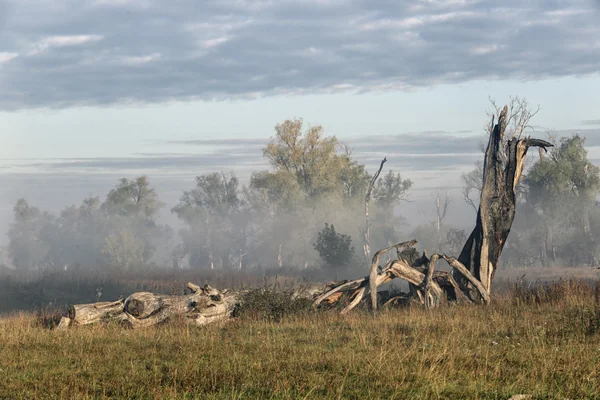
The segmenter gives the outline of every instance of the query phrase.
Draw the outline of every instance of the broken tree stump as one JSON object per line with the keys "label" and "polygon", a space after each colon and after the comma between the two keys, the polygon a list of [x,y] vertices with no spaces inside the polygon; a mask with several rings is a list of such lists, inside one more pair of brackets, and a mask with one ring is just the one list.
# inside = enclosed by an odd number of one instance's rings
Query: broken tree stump
{"label": "broken tree stump", "polygon": [[[367,293],[371,292],[371,307],[374,312],[378,304],[377,286],[397,277],[408,281],[412,296],[427,308],[435,307],[441,300],[489,303],[493,280],[501,252],[509,234],[515,217],[516,201],[516,188],[523,171],[525,157],[530,146],[545,150],[553,145],[546,141],[528,137],[520,138],[530,116],[525,119],[518,134],[507,140],[505,136],[507,125],[514,116],[508,114],[508,106],[498,113],[498,122],[494,124],[494,116],[490,125],[489,138],[484,160],[481,197],[475,227],[457,258],[446,255],[433,254],[430,258],[425,252],[420,258],[416,257],[416,250],[412,249],[416,241],[406,242],[381,250],[373,257],[369,276],[353,281],[341,282],[326,291],[315,300],[315,307],[327,299],[329,303],[335,303],[344,297],[341,293],[347,293],[351,300],[350,304],[343,309],[341,313],[346,313],[358,305]],[[379,256],[393,248],[397,249],[398,259],[390,262],[385,266],[379,265]],[[452,269],[452,274],[441,271],[435,271],[435,265],[439,258],[445,260]],[[400,247],[411,251],[400,251]]]}

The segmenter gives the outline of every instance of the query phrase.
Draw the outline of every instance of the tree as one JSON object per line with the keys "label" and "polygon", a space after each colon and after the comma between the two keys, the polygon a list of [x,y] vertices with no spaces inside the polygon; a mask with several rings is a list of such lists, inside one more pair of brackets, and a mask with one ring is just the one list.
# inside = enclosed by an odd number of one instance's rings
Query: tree
{"label": "tree", "polygon": [[186,191],[181,198],[179,204],[171,210],[186,224],[186,229],[181,232],[185,247],[191,258],[190,262],[195,265],[209,264],[211,269],[215,269],[215,262],[219,261],[221,266],[225,268],[230,266],[233,248],[239,252],[238,256],[246,252],[246,238],[245,231],[250,221],[245,212],[247,203],[241,196],[238,178],[234,174],[214,173],[196,177],[196,187],[190,191]]}
{"label": "tree", "polygon": [[[368,173],[366,167],[353,159],[351,149],[334,136],[326,136],[321,126],[310,126],[305,129],[302,119],[286,120],[275,127],[275,135],[262,152],[271,166],[270,170],[254,173],[251,178],[252,208],[259,210],[263,217],[262,232],[265,237],[261,245],[265,252],[272,254],[272,260],[282,265],[284,261],[306,265],[308,253],[318,232],[318,227],[324,219],[351,234],[365,237],[365,254],[369,253],[366,243],[370,241],[370,227],[376,229],[375,242],[384,242],[395,237],[395,225],[399,224],[400,218],[395,215],[394,208],[405,195],[411,185],[410,180],[405,180],[391,172],[381,179]],[[360,213],[368,213],[371,198],[375,200],[374,217],[361,226],[357,218]]]}
{"label": "tree", "polygon": [[322,260],[329,266],[335,268],[346,266],[350,263],[354,256],[354,248],[352,245],[352,240],[350,236],[345,234],[337,233],[333,224],[331,225],[325,223],[325,226],[322,231],[318,233],[318,237],[314,245],[315,250],[318,252]]}
{"label": "tree", "polygon": [[130,230],[125,228],[111,234],[105,238],[105,244],[102,252],[105,254],[110,265],[117,268],[128,271],[141,267],[145,263],[144,250],[144,243]]}
{"label": "tree", "polygon": [[527,186],[527,200],[528,204],[540,218],[543,235],[541,250],[542,265],[549,265],[556,261],[555,231],[568,225],[579,235],[572,240],[582,245],[578,252],[585,254],[581,261],[596,266],[598,262],[598,250],[590,220],[590,211],[594,208],[596,196],[600,193],[600,169],[588,160],[585,145],[585,139],[577,134],[570,137],[563,137],[550,153],[550,158],[541,157],[530,169],[525,179]]}
{"label": "tree", "polygon": [[478,197],[481,195],[483,175],[483,164],[480,160],[475,164],[475,168],[471,171],[467,173],[462,173],[461,178],[463,185],[461,189],[461,193],[465,202],[473,208],[476,213],[478,210]]}
{"label": "tree", "polygon": [[[552,147],[551,143],[542,140],[529,138],[522,138],[521,134],[529,122],[531,114],[519,108],[517,112],[524,113],[525,117],[516,117],[509,113],[509,107],[505,106],[497,115],[497,124],[494,123],[496,116],[492,116],[490,125],[489,136],[483,167],[483,175],[481,196],[476,225],[457,259],[480,283],[489,296],[494,276],[498,266],[499,259],[512,225],[515,215],[517,196],[517,186],[523,170],[526,155],[529,148],[534,146],[543,148]],[[467,283],[464,276],[455,271],[456,280],[461,280],[463,286],[471,288],[467,293],[472,299],[479,298],[473,292],[473,282]],[[508,141],[505,135],[506,129],[510,121],[519,121],[522,125],[514,128],[513,133]]]}
{"label": "tree", "polygon": [[[339,293],[352,292],[350,304],[341,312],[346,313],[360,303],[366,293],[371,292],[371,306],[374,312],[377,308],[377,287],[395,278],[401,278],[408,282],[426,307],[432,307],[444,298],[455,301],[463,299],[469,302],[478,302],[489,303],[493,280],[501,253],[511,229],[515,217],[517,185],[522,174],[526,155],[529,147],[539,147],[545,149],[553,146],[549,142],[515,134],[508,140],[504,140],[508,121],[512,120],[508,113],[509,108],[505,107],[499,112],[497,123],[494,123],[496,115],[490,124],[488,144],[485,153],[481,196],[475,227],[469,236],[458,258],[436,253],[428,256],[425,252],[420,258],[413,248],[417,241],[413,240],[393,245],[376,252],[373,257],[369,276],[352,281],[341,282],[329,288],[315,300],[315,306],[327,299],[331,302],[336,302],[340,297]],[[452,274],[442,271],[435,271],[435,264],[442,257],[453,270]],[[380,266],[380,260],[383,255],[395,249],[399,258]]]}
{"label": "tree", "polygon": [[18,268],[23,269],[28,269],[41,268],[46,265],[48,252],[50,251],[49,246],[42,239],[42,234],[44,227],[53,222],[54,217],[48,213],[30,205],[25,199],[19,199],[13,209],[14,217],[14,221],[11,225],[8,232],[9,240],[9,253],[14,265]]}
{"label": "tree", "polygon": [[323,127],[319,126],[308,127],[306,131],[302,132],[303,124],[302,118],[285,121],[275,127],[276,135],[262,152],[276,172],[285,171],[292,174],[306,198],[313,198],[341,190],[341,182],[339,178],[344,167],[348,167],[348,159],[338,154],[340,143],[336,137],[325,137]]}
{"label": "tree", "polygon": [[103,206],[109,213],[126,217],[132,217],[132,216],[154,221],[158,215],[159,210],[165,205],[159,200],[155,191],[150,185],[148,178],[146,176],[142,176],[130,181],[126,178],[122,178],[118,186],[109,192]]}
{"label": "tree", "polygon": [[438,189],[435,196],[436,216],[436,220],[432,222],[436,232],[437,242],[436,247],[436,251],[441,252],[442,240],[442,230],[445,218],[446,218],[451,199],[446,189],[442,194]]}
{"label": "tree", "polygon": [[146,176],[141,176],[132,181],[122,177],[117,186],[109,192],[101,208],[106,213],[107,223],[106,230],[102,237],[102,253],[109,264],[113,266],[128,269],[147,264],[155,253],[157,244],[169,239],[169,230],[155,223],[160,210],[164,205],[158,198],[155,189],[151,187],[149,180]]}

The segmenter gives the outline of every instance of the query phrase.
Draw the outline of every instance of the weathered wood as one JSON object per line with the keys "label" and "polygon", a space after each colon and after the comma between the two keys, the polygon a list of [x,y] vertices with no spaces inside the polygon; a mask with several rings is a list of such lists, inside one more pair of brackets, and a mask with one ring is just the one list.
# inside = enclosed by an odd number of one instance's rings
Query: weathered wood
{"label": "weathered wood", "polygon": [[219,291],[207,285],[202,288],[192,283],[188,283],[187,287],[193,293],[186,295],[165,295],[146,292],[140,292],[134,293],[124,300],[119,300],[114,302],[74,305],[69,308],[69,316],[61,321],[61,329],[73,325],[87,325],[110,320],[119,321],[133,328],[153,326],[177,317],[185,317],[188,323],[199,325],[203,325],[221,320],[226,320],[230,318],[236,305],[239,301],[238,293],[231,291]]}
{"label": "weathered wood", "polygon": [[93,324],[101,321],[104,319],[109,319],[123,313],[123,301],[119,299],[119,300],[112,302],[102,302],[90,304],[71,305],[68,310],[68,318],[70,318],[73,324],[80,325],[84,325]]}
{"label": "weathered wood", "polygon": [[72,321],[69,317],[65,317],[63,316],[59,322],[59,323],[56,328],[58,330],[62,330],[67,329],[70,325]]}
{"label": "weathered wood", "polygon": [[416,240],[411,240],[394,245],[378,251],[374,255],[372,260],[370,273],[369,277],[371,298],[371,306],[373,311],[377,310],[377,286],[376,280],[378,272],[380,257],[384,254],[394,249],[398,252],[400,252],[406,248],[414,247],[417,242]]}
{"label": "weathered wood", "polygon": [[[529,147],[539,147],[544,150],[548,147],[552,147],[551,143],[539,139],[514,137],[505,142],[504,138],[507,122],[508,107],[504,107],[499,116],[497,124],[490,123],[489,139],[484,159],[483,174],[483,183],[476,225],[464,246],[458,258],[459,262],[467,268],[474,278],[480,281],[489,296],[501,252],[505,244],[515,216],[516,202],[516,188],[523,171],[524,161]],[[472,282],[465,280],[464,274],[456,272],[454,277],[464,289],[466,295],[474,300]]]}
{"label": "weathered wood", "polygon": [[424,290],[423,291],[425,306],[428,309],[435,307],[439,302],[439,298],[432,295],[433,276],[435,265],[439,258],[439,256],[437,253],[432,255],[430,259],[427,271]]}
{"label": "weathered wood", "polygon": [[465,266],[459,261],[456,258],[443,255],[444,260],[446,260],[449,265],[461,274],[461,276],[465,279],[476,288],[484,303],[487,304],[490,302],[490,295],[486,287],[479,280],[475,278]]}

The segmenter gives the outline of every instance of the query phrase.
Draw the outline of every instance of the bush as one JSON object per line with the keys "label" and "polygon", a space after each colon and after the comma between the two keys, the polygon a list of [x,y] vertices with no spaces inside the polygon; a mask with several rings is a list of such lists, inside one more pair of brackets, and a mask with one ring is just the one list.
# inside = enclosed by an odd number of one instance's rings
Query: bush
{"label": "bush", "polygon": [[346,266],[354,258],[354,248],[352,245],[352,240],[350,236],[336,232],[333,224],[329,226],[326,222],[324,229],[318,233],[318,237],[314,245],[315,250],[318,252],[321,258],[328,266],[336,268]]}
{"label": "bush", "polygon": [[255,320],[266,320],[279,322],[285,317],[302,314],[312,310],[312,301],[309,299],[295,298],[293,290],[279,290],[273,286],[266,286],[261,288],[250,290],[243,297],[234,315],[238,317],[247,318]]}

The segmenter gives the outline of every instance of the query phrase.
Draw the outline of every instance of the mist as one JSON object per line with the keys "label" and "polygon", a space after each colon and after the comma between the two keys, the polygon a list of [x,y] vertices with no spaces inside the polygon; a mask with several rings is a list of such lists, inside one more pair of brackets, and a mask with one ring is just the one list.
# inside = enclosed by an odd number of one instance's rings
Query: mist
{"label": "mist", "polygon": [[[11,269],[67,271],[75,266],[89,270],[125,271],[141,273],[152,270],[241,271],[262,274],[265,269],[284,269],[336,276],[365,269],[366,261],[363,251],[365,222],[364,201],[368,183],[384,155],[389,159],[375,185],[370,224],[372,251],[413,237],[419,241],[419,250],[446,252],[457,255],[475,223],[478,194],[476,186],[471,188],[472,205],[464,198],[467,172],[478,176],[476,161],[484,158],[479,150],[482,136],[435,133],[356,139],[351,147],[340,138],[330,136],[319,126],[305,127],[300,120],[288,120],[276,126],[275,136],[265,143],[225,141],[221,146],[251,145],[238,169],[235,164],[212,169],[200,156],[190,165],[200,173],[172,172],[181,166],[180,157],[174,157],[175,165],[152,165],[152,159],[118,161],[111,169],[112,160],[57,162],[46,166],[47,173],[22,172],[0,175],[1,183],[6,189],[0,206],[2,225],[8,227],[3,236],[3,257],[5,266]],[[569,199],[562,187],[578,177],[559,177],[545,171],[539,155],[529,154],[525,178],[520,186],[517,217],[501,262],[511,267],[591,264],[595,262],[595,230],[600,228],[596,202],[598,187],[595,178],[586,178],[586,192]],[[316,249],[317,238],[326,224],[335,226],[336,232],[350,238],[352,253],[345,265],[331,265]],[[579,201],[588,218],[584,251],[571,244],[574,238],[580,241],[576,214],[564,212],[569,201]],[[585,159],[585,168],[598,169],[588,160],[583,137],[574,146]],[[118,171],[126,163],[142,165],[125,176]],[[218,147],[209,159],[227,158]],[[565,136],[563,153],[567,152],[569,136]],[[554,187],[547,186],[548,179],[558,180]]]}

